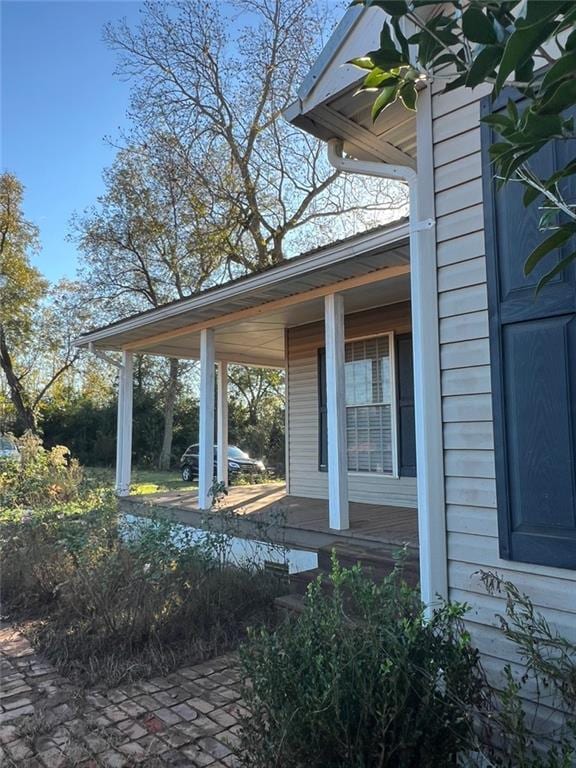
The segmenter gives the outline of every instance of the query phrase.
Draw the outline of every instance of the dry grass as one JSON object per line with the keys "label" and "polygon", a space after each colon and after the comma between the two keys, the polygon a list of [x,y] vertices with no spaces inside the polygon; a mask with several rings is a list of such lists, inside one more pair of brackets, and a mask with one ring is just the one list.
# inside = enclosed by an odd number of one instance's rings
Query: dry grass
{"label": "dry grass", "polygon": [[249,627],[271,622],[273,614],[273,601],[278,589],[277,579],[254,566],[238,567],[223,563],[217,550],[222,540],[206,545],[175,546],[172,523],[153,520],[136,540],[126,539],[113,502],[96,509],[74,515],[63,515],[54,509],[0,525],[3,566],[1,593],[5,613],[13,620],[32,619],[26,633],[33,643],[64,674],[81,683],[105,682],[110,685],[158,673],[165,673],[179,665],[198,662],[236,648]]}

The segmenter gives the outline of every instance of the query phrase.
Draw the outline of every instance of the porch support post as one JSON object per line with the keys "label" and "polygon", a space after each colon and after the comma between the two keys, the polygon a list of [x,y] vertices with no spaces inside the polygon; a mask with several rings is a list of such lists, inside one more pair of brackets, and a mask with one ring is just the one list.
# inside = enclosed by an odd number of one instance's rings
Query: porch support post
{"label": "porch support post", "polygon": [[225,361],[218,362],[218,396],[217,419],[217,480],[227,486],[228,484],[228,367]]}
{"label": "porch support post", "polygon": [[119,381],[117,415],[116,477],[115,489],[118,496],[129,496],[131,477],[132,429],[133,395],[133,356],[131,352],[123,350],[121,364],[119,368]]}
{"label": "porch support post", "polygon": [[344,302],[342,294],[329,294],[325,299],[326,385],[328,465],[329,507],[329,524],[332,529],[343,530],[349,528],[348,474],[346,435],[344,333]]}
{"label": "porch support post", "polygon": [[203,510],[210,509],[212,502],[210,491],[213,484],[214,464],[214,424],[215,388],[215,352],[214,329],[202,329],[200,343],[200,413],[199,436],[199,479],[198,502],[199,508]]}

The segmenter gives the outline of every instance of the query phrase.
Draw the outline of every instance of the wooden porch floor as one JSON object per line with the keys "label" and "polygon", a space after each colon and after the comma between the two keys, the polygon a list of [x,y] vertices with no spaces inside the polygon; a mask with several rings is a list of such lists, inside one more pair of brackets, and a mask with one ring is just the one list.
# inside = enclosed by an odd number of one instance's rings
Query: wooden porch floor
{"label": "wooden porch floor", "polygon": [[[334,531],[328,526],[328,501],[288,495],[283,483],[231,487],[220,509],[233,513],[238,535],[257,538],[262,526],[266,526],[266,536],[287,545],[316,550],[334,545],[351,545],[354,549],[370,550],[375,553],[385,545],[388,550],[405,546],[416,555],[418,550],[417,510],[393,506],[350,502],[350,530]],[[201,527],[205,523],[207,514],[198,509],[196,492],[172,491],[121,498],[121,511],[138,514],[161,514],[182,523]],[[218,511],[212,511],[207,515],[217,517]]]}

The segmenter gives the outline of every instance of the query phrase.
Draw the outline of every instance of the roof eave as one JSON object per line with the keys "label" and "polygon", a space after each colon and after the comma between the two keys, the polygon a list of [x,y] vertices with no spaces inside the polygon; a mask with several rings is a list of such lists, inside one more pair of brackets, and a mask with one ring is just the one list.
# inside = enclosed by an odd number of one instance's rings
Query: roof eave
{"label": "roof eave", "polygon": [[169,318],[237,297],[244,293],[252,293],[276,283],[285,281],[330,264],[348,259],[360,250],[365,253],[406,241],[409,235],[409,226],[406,222],[377,231],[372,231],[344,241],[311,254],[304,259],[288,260],[277,267],[252,276],[245,280],[234,282],[157,309],[83,334],[72,342],[75,347],[88,347],[91,343],[96,345],[119,334],[147,326]]}

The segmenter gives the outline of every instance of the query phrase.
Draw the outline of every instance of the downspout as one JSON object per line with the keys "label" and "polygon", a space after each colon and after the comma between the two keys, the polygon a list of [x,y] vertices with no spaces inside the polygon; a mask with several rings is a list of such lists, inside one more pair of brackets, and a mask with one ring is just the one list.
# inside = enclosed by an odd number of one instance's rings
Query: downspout
{"label": "downspout", "polygon": [[359,160],[343,157],[343,142],[335,139],[328,141],[328,160],[334,168],[346,173],[354,173],[405,182],[409,187],[411,292],[417,469],[417,489],[420,556],[420,586],[423,603],[430,609],[439,600],[448,598],[448,584],[441,400],[436,262],[435,249],[432,144],[429,89],[421,93],[419,101],[422,107],[417,114],[418,135],[417,139],[420,173],[408,166],[391,165],[381,162]]}

